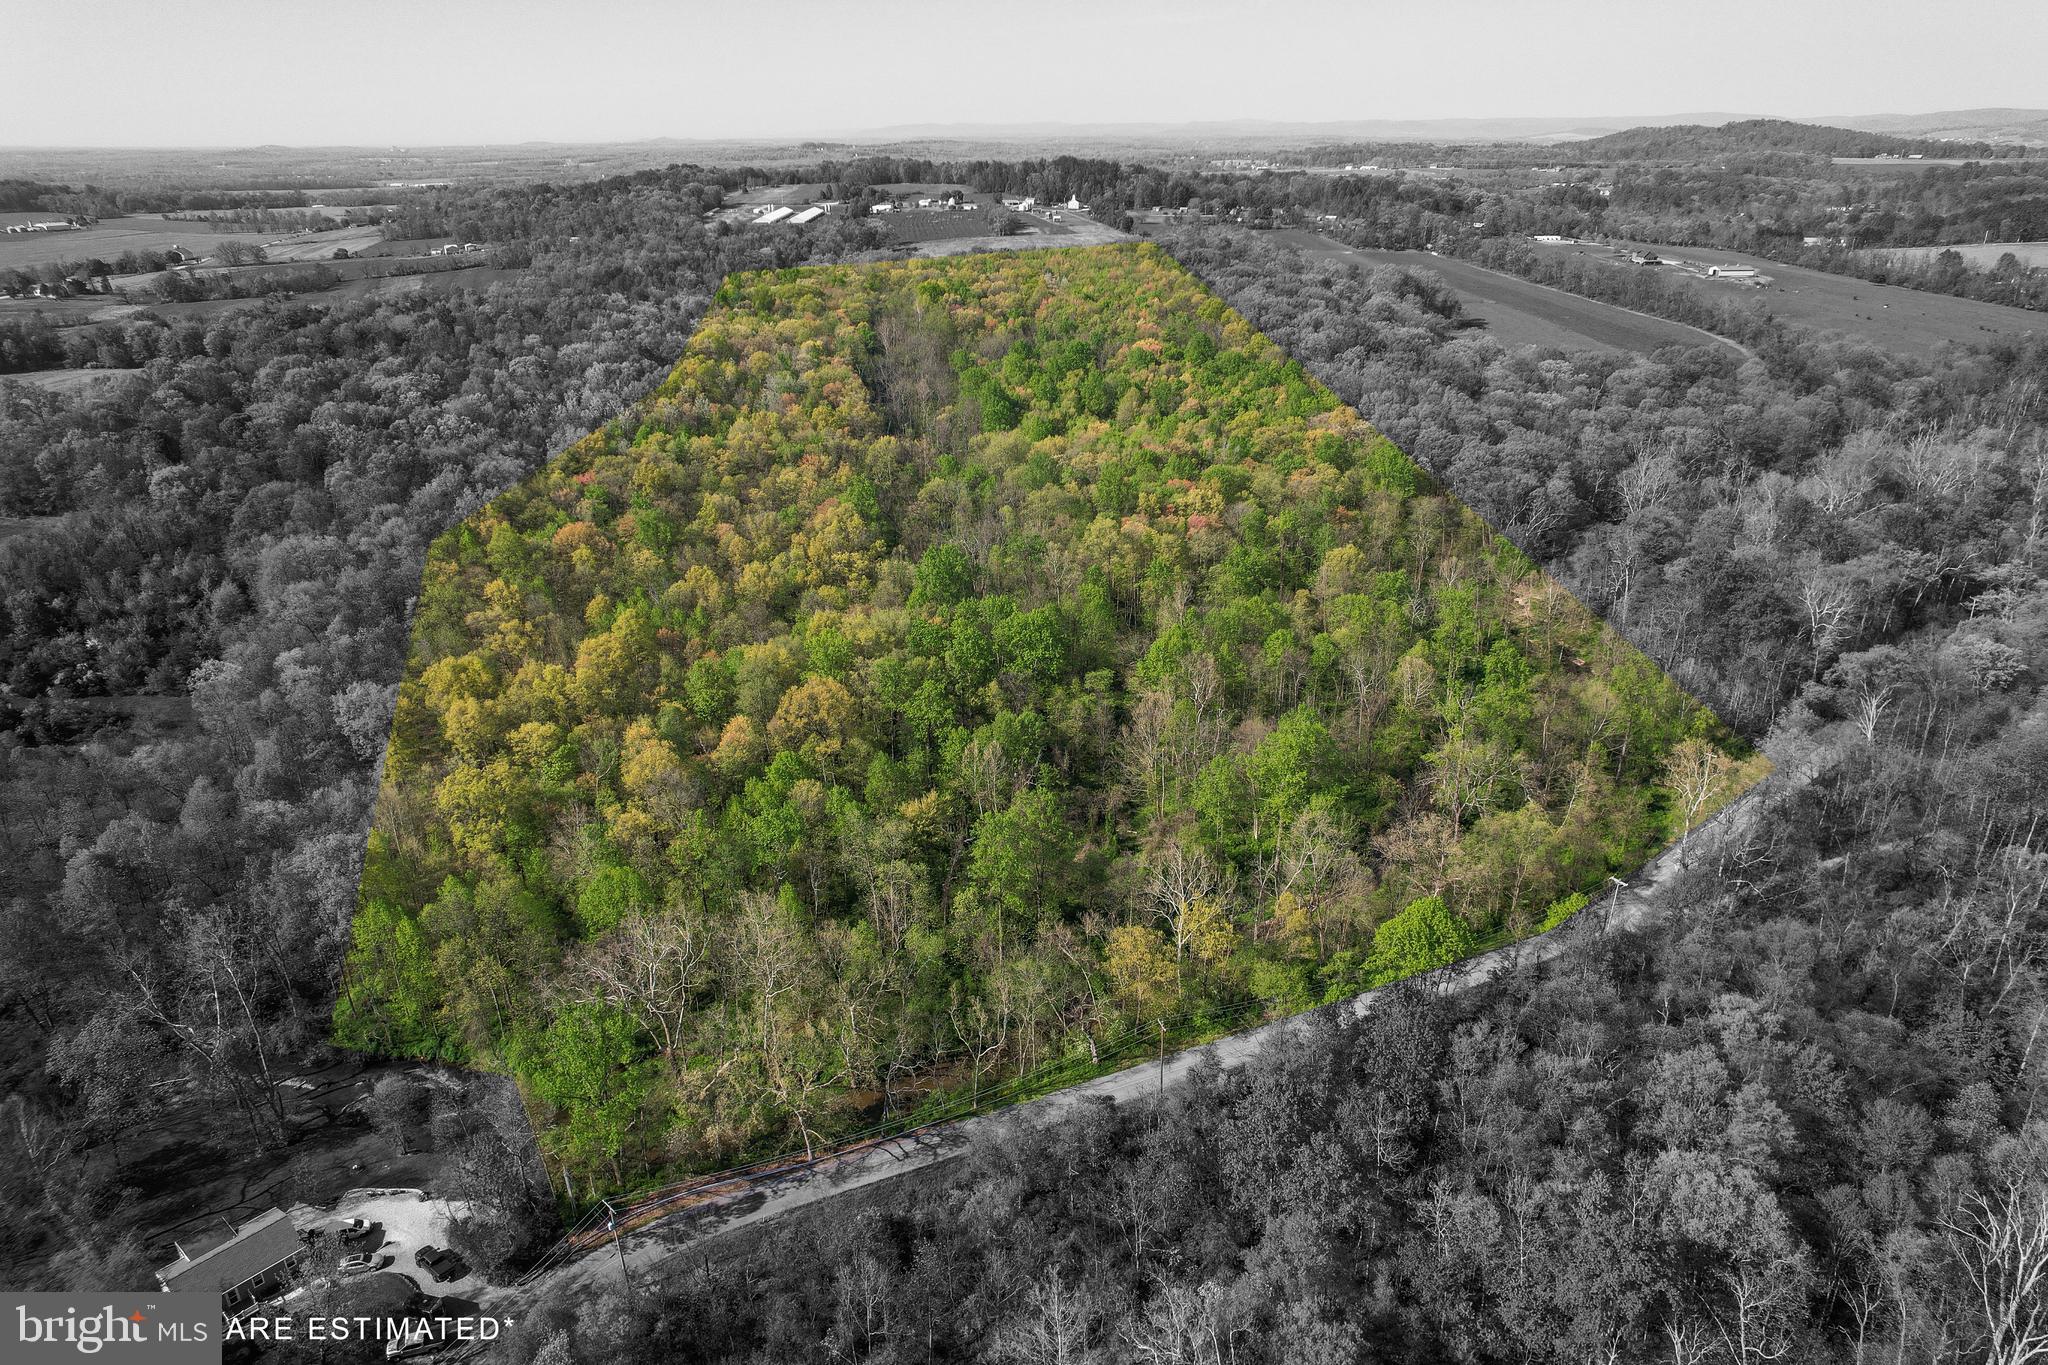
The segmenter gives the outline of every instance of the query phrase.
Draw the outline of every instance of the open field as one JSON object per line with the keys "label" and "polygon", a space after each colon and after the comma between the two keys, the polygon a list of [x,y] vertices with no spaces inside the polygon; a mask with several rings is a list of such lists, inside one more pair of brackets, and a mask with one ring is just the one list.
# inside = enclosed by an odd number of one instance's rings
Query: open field
{"label": "open field", "polygon": [[[1049,223],[1042,219],[1031,218],[1025,231],[1009,236],[988,234],[919,240],[912,253],[924,257],[954,256],[976,252],[1059,247],[1095,246],[1131,240],[1127,235],[1092,220],[1069,214],[1065,222]],[[961,214],[953,216],[975,220],[978,215]]]}
{"label": "open field", "polygon": [[1888,156],[1884,157],[1833,157],[1830,162],[1836,167],[1885,171],[1910,170],[1937,167],[1956,167],[1981,163],[1979,158],[1906,158]]}
{"label": "open field", "polygon": [[[167,250],[174,246],[210,254],[226,241],[260,244],[267,235],[253,232],[226,233],[201,223],[166,220],[157,215],[102,220],[98,225],[83,230],[29,234],[0,235],[0,269],[31,266],[96,257],[109,260],[127,251]],[[13,214],[6,217],[7,222],[50,218],[48,214]]]}
{"label": "open field", "polygon": [[328,261],[336,249],[346,249],[352,254],[379,246],[384,243],[383,228],[373,225],[362,225],[321,232],[308,232],[265,238],[260,242],[270,262]]}
{"label": "open field", "polygon": [[416,293],[451,293],[466,289],[481,291],[516,278],[523,273],[523,267],[476,267],[467,269],[410,275],[360,279],[346,282],[333,289],[316,294],[298,296],[295,302],[317,303],[375,296],[395,296]]}
{"label": "open field", "polygon": [[110,308],[121,306],[118,300],[105,295],[82,295],[66,299],[0,297],[0,321],[21,321],[37,316],[52,326],[61,327],[97,320],[94,315]]}
{"label": "open field", "polygon": [[[265,296],[172,303],[131,302],[105,295],[85,295],[68,299],[0,299],[0,321],[18,321],[37,316],[55,327],[122,321],[146,312],[168,320],[209,317],[230,311],[266,306],[269,300]],[[464,288],[482,290],[520,275],[524,267],[478,266],[414,274],[348,279],[331,290],[293,295],[291,302],[297,305],[322,306],[343,300],[379,295],[399,295],[418,292],[451,293]],[[63,381],[51,379],[44,384],[52,388]],[[81,372],[104,375],[106,371]]]}
{"label": "open field", "polygon": [[[1679,268],[1662,267],[1662,275],[1714,297],[1752,301],[1773,315],[1800,326],[1861,338],[1883,348],[1924,357],[1935,355],[1944,345],[1982,346],[2004,337],[2048,334],[2048,314],[1866,281],[1785,264],[1738,252],[1619,241],[1612,243],[1538,244],[1542,251],[1579,253],[1614,262],[1617,268],[1640,269],[1626,264],[1625,253],[1635,248],[1654,251]],[[1748,265],[1770,278],[1768,284],[1701,278],[1685,268],[1709,263]]]}
{"label": "open field", "polygon": [[1416,251],[1389,251],[1351,248],[1306,230],[1284,229],[1269,234],[1276,241],[1310,255],[1368,266],[1390,266],[1433,271],[1454,290],[1467,313],[1484,320],[1486,333],[1506,345],[1554,346],[1566,349],[1643,353],[1668,345],[1734,345],[1724,339],[1699,330],[1490,271],[1465,261]]}
{"label": "open field", "polygon": [[[209,265],[187,272],[196,279],[259,279],[267,275],[285,276],[304,275],[309,267],[317,267],[341,281],[409,274],[445,274],[481,268],[489,259],[488,253],[473,253],[449,257],[431,257],[421,253],[402,255],[367,252],[340,261],[320,256],[304,256],[289,260],[272,259],[261,263],[242,265]],[[111,277],[110,284],[116,292],[146,289],[161,278],[161,271]]]}
{"label": "open field", "polygon": [[[95,382],[137,372],[132,370],[104,369],[53,369],[23,373],[0,374],[0,384],[19,383],[57,393],[75,393],[91,387]],[[4,522],[0,522],[0,538],[4,538]]]}
{"label": "open field", "polygon": [[[892,244],[905,244],[994,235],[989,214],[983,207],[973,211],[903,210],[873,217],[871,221],[881,224]],[[1065,237],[1071,232],[1066,223],[1054,223],[1034,215],[1015,215],[1040,239]],[[1047,242],[1041,244],[1065,244]]]}
{"label": "open field", "polygon": [[[58,523],[62,518],[55,516],[0,517],[0,543]],[[0,384],[8,379],[22,376],[0,376]]]}
{"label": "open field", "polygon": [[1994,267],[2004,254],[2010,253],[2028,268],[2048,268],[2048,241],[2028,242],[1996,242],[1950,246],[1937,246],[1910,248],[1874,248],[1857,253],[1865,259],[1880,260],[1888,258],[1922,261],[1933,259],[1946,251],[1955,251],[1968,265],[1982,269]]}
{"label": "open field", "polygon": [[[109,261],[127,251],[167,250],[175,246],[210,256],[228,241],[262,247],[271,262],[324,260],[340,247],[354,252],[383,244],[382,229],[370,225],[280,236],[273,232],[225,232],[203,222],[165,219],[160,214],[106,219],[89,229],[59,232],[0,235],[0,270],[98,258]],[[55,214],[11,213],[0,217],[0,224],[51,219]]]}
{"label": "open field", "polygon": [[803,205],[825,196],[826,185],[819,183],[793,183],[732,192],[726,195],[724,203],[727,207],[765,205]]}

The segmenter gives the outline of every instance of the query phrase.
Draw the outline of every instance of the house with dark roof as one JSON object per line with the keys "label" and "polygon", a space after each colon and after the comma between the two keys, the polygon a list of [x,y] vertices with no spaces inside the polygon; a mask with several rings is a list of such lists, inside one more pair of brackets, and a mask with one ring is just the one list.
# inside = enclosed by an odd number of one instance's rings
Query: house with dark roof
{"label": "house with dark roof", "polygon": [[298,1232],[285,1210],[273,1208],[238,1226],[227,1240],[200,1251],[189,1251],[179,1243],[179,1259],[156,1271],[160,1285],[166,1292],[215,1292],[222,1296],[223,1311],[236,1316],[285,1291],[296,1279],[303,1250]]}

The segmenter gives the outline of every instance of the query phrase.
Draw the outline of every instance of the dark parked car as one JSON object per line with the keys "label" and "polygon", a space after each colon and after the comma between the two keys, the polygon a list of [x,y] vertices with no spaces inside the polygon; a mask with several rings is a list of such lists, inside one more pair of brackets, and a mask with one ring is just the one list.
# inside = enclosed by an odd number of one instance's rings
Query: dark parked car
{"label": "dark parked car", "polygon": [[438,1282],[457,1280],[468,1274],[469,1269],[458,1254],[451,1250],[424,1245],[415,1252],[415,1263]]}

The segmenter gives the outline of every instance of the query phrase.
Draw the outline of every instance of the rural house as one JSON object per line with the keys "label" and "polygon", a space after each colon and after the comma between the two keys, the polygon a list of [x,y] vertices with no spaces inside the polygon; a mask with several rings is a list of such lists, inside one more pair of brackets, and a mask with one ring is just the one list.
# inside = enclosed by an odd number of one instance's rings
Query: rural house
{"label": "rural house", "polygon": [[157,1271],[158,1282],[167,1292],[214,1292],[221,1295],[224,1312],[237,1316],[287,1289],[296,1277],[303,1248],[296,1228],[285,1211],[274,1207],[243,1224],[226,1240],[194,1255],[178,1244],[179,1259]]}

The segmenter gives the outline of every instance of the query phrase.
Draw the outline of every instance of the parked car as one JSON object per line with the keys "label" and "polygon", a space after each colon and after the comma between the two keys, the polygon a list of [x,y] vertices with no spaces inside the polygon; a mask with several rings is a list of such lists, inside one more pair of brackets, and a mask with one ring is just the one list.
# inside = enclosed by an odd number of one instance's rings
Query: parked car
{"label": "parked car", "polygon": [[441,1349],[444,1343],[430,1324],[422,1322],[406,1325],[400,1333],[387,1341],[385,1354],[387,1359],[400,1359],[425,1355]]}
{"label": "parked car", "polygon": [[415,1263],[439,1283],[463,1278],[470,1270],[459,1255],[451,1249],[423,1246],[415,1254]]}
{"label": "parked car", "polygon": [[353,1253],[343,1258],[338,1267],[339,1274],[349,1276],[367,1273],[384,1269],[391,1264],[391,1257],[372,1253]]}
{"label": "parked car", "polygon": [[380,1224],[361,1217],[353,1217],[344,1221],[340,1230],[340,1238],[345,1241],[359,1240],[381,1230]]}

